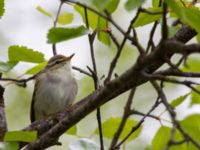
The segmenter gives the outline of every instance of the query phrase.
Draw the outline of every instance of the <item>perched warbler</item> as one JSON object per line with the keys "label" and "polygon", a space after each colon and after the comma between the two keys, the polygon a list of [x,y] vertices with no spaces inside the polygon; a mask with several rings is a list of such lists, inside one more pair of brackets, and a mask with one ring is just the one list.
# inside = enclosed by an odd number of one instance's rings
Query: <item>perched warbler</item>
{"label": "perched warbler", "polygon": [[72,70],[71,67],[70,63],[71,59],[74,55],[73,53],[72,55],[68,57],[61,55],[57,55],[52,57],[48,62],[45,68],[36,76],[36,80],[33,94],[31,106],[31,112],[30,114],[31,122],[44,118],[44,117],[49,115],[61,111],[73,102],[77,93],[77,83],[71,70]]}

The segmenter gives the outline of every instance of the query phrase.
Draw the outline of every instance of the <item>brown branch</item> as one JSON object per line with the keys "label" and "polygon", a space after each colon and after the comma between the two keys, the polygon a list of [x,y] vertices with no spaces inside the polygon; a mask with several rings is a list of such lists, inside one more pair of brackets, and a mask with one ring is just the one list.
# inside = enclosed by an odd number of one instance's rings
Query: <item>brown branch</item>
{"label": "brown branch", "polygon": [[[112,18],[106,15],[105,15],[89,6],[86,5],[76,1],[71,0],[63,0],[64,3],[66,1],[67,4],[67,2],[70,3],[75,4],[84,8],[86,7],[86,8],[94,13],[110,22],[117,30],[118,28],[118,31],[124,35],[125,36],[126,36],[126,32],[124,31],[123,30]],[[130,37],[129,37],[130,39],[132,38]]]}
{"label": "brown branch", "polygon": [[131,136],[136,130],[140,128],[142,124],[145,120],[150,114],[152,112],[157,108],[159,104],[160,104],[159,99],[157,99],[153,106],[151,108],[142,118],[131,130],[120,143],[117,144],[115,148],[117,149]]}
{"label": "brown branch", "polygon": [[167,18],[166,19],[167,11],[167,6],[165,2],[164,2],[162,6],[163,6],[162,21],[162,29],[161,27],[162,31],[161,34],[162,32],[162,39],[161,40],[163,41],[167,39],[168,37],[168,33]]}
{"label": "brown branch", "polygon": [[156,30],[157,24],[158,26],[158,21],[155,21],[155,22],[151,30],[148,43],[147,45],[146,52],[147,54],[149,52],[150,48],[154,49],[155,47],[153,40],[154,35]]}
{"label": "brown branch", "polygon": [[15,83],[20,86],[25,87],[26,87],[27,82],[28,82],[34,79],[39,73],[36,74],[26,79],[20,79],[6,78],[0,78],[0,81],[10,81]]}
{"label": "brown branch", "polygon": [[[116,66],[118,60],[120,56],[122,51],[127,39],[127,36],[124,36],[123,40],[120,46],[117,51],[116,55],[115,56],[110,64],[110,65],[107,77],[105,80],[104,84],[105,82],[105,84],[109,82],[112,76],[112,74]],[[139,15],[140,11],[140,10],[139,8],[135,16],[131,21],[127,31],[126,31],[125,35],[129,35],[131,31],[133,23],[135,22]]]}
{"label": "brown branch", "polygon": [[[182,128],[180,124],[176,119],[176,114],[173,108],[168,102],[164,92],[163,93],[163,89],[154,81],[151,81],[151,82],[153,86],[157,92],[159,96],[160,97],[162,102],[166,108],[169,113],[171,119],[175,128],[179,130],[185,138],[188,141],[192,142],[194,146],[196,146],[199,150],[200,148],[200,143],[199,143],[194,139]],[[170,139],[169,140],[170,142]]]}
{"label": "brown branch", "polygon": [[165,76],[169,76],[184,77],[199,78],[200,76],[200,72],[185,72],[171,68],[166,70],[160,71],[158,71],[153,74],[159,74]]}
{"label": "brown branch", "polygon": [[[93,70],[92,70],[88,67],[92,74],[93,82],[94,82],[95,90],[96,90],[100,87],[99,82],[99,80],[97,70],[96,62],[94,53],[94,49],[93,45],[96,34],[96,30],[95,32],[94,30],[92,34],[88,34],[88,38],[90,47],[91,61],[92,59]],[[102,130],[101,115],[101,111],[99,106],[97,109],[96,117],[97,117],[98,128],[99,130],[100,147],[101,150],[104,150],[103,134]],[[88,8],[84,7],[84,13],[86,20],[86,25],[89,30],[89,21],[88,16],[87,9]]]}
{"label": "brown branch", "polygon": [[75,66],[72,66],[72,70],[73,69],[80,72],[81,73],[82,73],[90,77],[92,77],[92,75],[88,72],[82,69]]}
{"label": "brown branch", "polygon": [[0,140],[2,143],[5,134],[7,131],[7,126],[5,112],[4,100],[3,96],[4,92],[4,88],[0,85]]}
{"label": "brown branch", "polygon": [[[57,12],[56,17],[53,23],[53,27],[55,28],[56,27],[59,15],[60,14],[63,3],[62,1],[61,1]],[[52,44],[53,55],[55,55],[53,56],[57,55],[56,44]]]}
{"label": "brown branch", "polygon": [[127,120],[130,115],[131,107],[131,106],[135,92],[136,89],[135,88],[131,90],[129,95],[128,99],[124,108],[124,112],[122,118],[122,119],[116,132],[114,135],[113,139],[112,139],[110,148],[108,149],[113,150],[114,150],[116,145],[123,130],[125,126]]}

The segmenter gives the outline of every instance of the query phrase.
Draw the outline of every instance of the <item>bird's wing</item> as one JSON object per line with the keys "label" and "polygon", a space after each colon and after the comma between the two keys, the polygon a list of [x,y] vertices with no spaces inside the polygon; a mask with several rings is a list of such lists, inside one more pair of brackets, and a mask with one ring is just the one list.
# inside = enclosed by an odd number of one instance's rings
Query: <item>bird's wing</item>
{"label": "bird's wing", "polygon": [[30,117],[31,123],[35,121],[36,120],[35,115],[35,111],[34,107],[35,99],[36,96],[35,96],[38,88],[37,88],[39,84],[40,80],[37,80],[36,78],[35,87],[34,85],[34,90],[32,98],[31,104]]}

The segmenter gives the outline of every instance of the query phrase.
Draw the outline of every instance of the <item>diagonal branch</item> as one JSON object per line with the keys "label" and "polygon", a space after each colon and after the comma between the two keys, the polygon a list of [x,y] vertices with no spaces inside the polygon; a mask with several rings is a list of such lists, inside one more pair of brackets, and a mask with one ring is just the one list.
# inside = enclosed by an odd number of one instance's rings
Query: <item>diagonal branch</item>
{"label": "diagonal branch", "polygon": [[[110,65],[107,77],[105,80],[105,83],[108,83],[110,80],[112,76],[112,74],[114,70],[118,60],[120,56],[122,51],[127,39],[128,39],[128,36],[124,36],[124,39],[123,39],[121,44],[118,49],[117,52]],[[135,22],[139,15],[141,10],[139,9],[141,8],[139,8],[135,16],[131,21],[127,31],[126,31],[125,35],[129,35],[131,31],[133,23]]]}
{"label": "diagonal branch", "polygon": [[131,107],[131,106],[135,92],[136,89],[135,88],[131,90],[129,95],[128,99],[124,108],[124,111],[122,119],[116,132],[114,136],[112,141],[111,142],[110,150],[114,150],[120,136],[123,130],[125,125],[128,118],[131,114],[130,115]]}

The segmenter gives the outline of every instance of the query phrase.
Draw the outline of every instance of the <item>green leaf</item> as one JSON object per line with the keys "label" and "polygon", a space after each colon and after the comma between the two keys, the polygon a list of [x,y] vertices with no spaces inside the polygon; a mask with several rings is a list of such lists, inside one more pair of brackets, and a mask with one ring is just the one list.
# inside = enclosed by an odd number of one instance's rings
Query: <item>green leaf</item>
{"label": "green leaf", "polygon": [[[89,27],[91,27],[94,31],[97,27],[98,23],[98,15],[97,15],[91,11],[89,10],[87,11],[88,17]],[[81,16],[85,24],[86,24],[86,20],[84,12],[84,8],[80,7],[82,6],[75,5],[74,8]]]}
{"label": "green leaf", "polygon": [[15,141],[26,142],[30,142],[34,141],[37,137],[37,132],[35,131],[28,132],[26,131],[9,131],[8,133],[7,131],[4,137],[4,141],[8,142],[9,141]]}
{"label": "green leaf", "polygon": [[4,6],[4,0],[0,0],[0,19],[2,17],[5,11]]}
{"label": "green leaf", "polygon": [[[163,16],[160,14],[155,14],[157,15],[153,14],[148,14],[144,12],[141,12],[136,20],[133,25],[135,27],[143,26],[158,20]],[[147,10],[153,12],[161,12],[162,10],[162,8],[160,7],[156,7],[152,8],[148,8]]]}
{"label": "green leaf", "polygon": [[67,130],[66,134],[75,135],[77,135],[77,126],[76,125],[72,127],[68,130]]}
{"label": "green leaf", "polygon": [[[170,134],[172,129],[168,127],[164,126],[163,126],[161,127],[160,127],[153,139],[152,142],[152,150],[164,150],[170,138]],[[175,141],[179,141],[183,140],[182,134],[178,131],[176,129],[175,133],[174,138]],[[185,149],[186,145],[187,144],[181,144],[183,145],[179,145],[173,146],[173,150],[187,150]]]}
{"label": "green leaf", "polygon": [[188,24],[198,32],[200,32],[200,19],[199,21],[200,15],[200,10],[198,8],[192,7],[189,8],[181,7],[176,1],[172,0],[167,0],[166,2],[168,5],[173,11],[183,22]]}
{"label": "green leaf", "polygon": [[[160,0],[152,0],[152,6],[155,7],[159,7]],[[162,0],[161,0],[162,2],[164,1]]]}
{"label": "green leaf", "polygon": [[71,13],[61,13],[58,18],[58,21],[57,22],[62,25],[70,24],[73,20],[73,14]]}
{"label": "green leaf", "polygon": [[49,31],[48,36],[47,34],[48,39],[48,43],[55,43],[53,44],[60,42],[76,38],[84,35],[88,33],[88,30],[83,26],[77,26],[79,27],[65,28],[60,28],[62,27],[55,28],[51,28]]}
{"label": "green leaf", "polygon": [[190,58],[188,59],[187,60],[187,65],[186,66],[182,66],[180,69],[183,71],[195,72],[199,72],[200,70],[200,66],[199,68],[200,64],[200,60],[196,58]]}
{"label": "green leaf", "polygon": [[81,138],[83,139],[79,139],[74,141],[69,144],[69,149],[72,150],[100,150],[100,146],[94,141],[90,140],[91,139]]}
{"label": "green leaf", "polygon": [[185,99],[186,101],[186,99],[190,94],[191,93],[187,93],[187,94],[180,96],[177,98],[173,100],[172,99],[171,106],[175,108],[176,107],[180,105]]}
{"label": "green leaf", "polygon": [[[194,91],[192,91],[192,96],[190,104],[191,106],[195,104],[200,104],[200,94],[199,94]],[[194,88],[196,88],[196,89],[200,91],[200,86],[198,86]]]}
{"label": "green leaf", "polygon": [[38,6],[35,8],[40,12],[46,16],[50,17],[51,18],[52,18],[52,14],[43,9],[42,7]]}
{"label": "green leaf", "polygon": [[18,62],[14,61],[12,61],[4,62],[0,61],[0,72],[3,73],[9,72],[14,66],[16,66]]}
{"label": "green leaf", "polygon": [[193,139],[199,142],[200,142],[200,135],[199,137],[200,133],[200,114],[195,114],[191,115],[187,117],[179,123],[181,124],[181,125],[187,133],[191,136],[192,136]]}
{"label": "green leaf", "polygon": [[19,150],[19,143],[15,142],[0,142],[0,150]]}
{"label": "green leaf", "polygon": [[46,66],[47,62],[42,62],[44,63],[41,63],[26,71],[26,74],[36,74],[40,71]]}
{"label": "green leaf", "polygon": [[126,10],[130,11],[135,9],[136,8],[140,7],[145,1],[146,0],[127,0],[125,4],[125,6]]}
{"label": "green leaf", "polygon": [[99,28],[98,37],[99,41],[100,41],[106,45],[110,45],[110,38],[109,34],[104,31],[106,31],[108,27],[108,23],[107,20],[103,19],[105,18],[99,17],[98,22],[98,30]]}
{"label": "green leaf", "polygon": [[92,4],[98,8],[100,10],[104,10],[105,9],[109,2],[108,0],[92,0]]}
{"label": "green leaf", "polygon": [[24,46],[20,46],[15,45],[11,46],[10,45],[8,52],[9,57],[9,61],[13,62],[14,61],[20,61],[29,62],[36,63],[40,63],[45,61],[44,56],[44,54],[40,52],[36,51],[32,49],[30,49]]}
{"label": "green leaf", "polygon": [[116,10],[119,4],[120,0],[110,0],[106,7],[106,10],[111,14]]}
{"label": "green leaf", "polygon": [[[114,137],[115,132],[116,132],[121,121],[121,118],[119,117],[115,117],[117,118],[111,118],[106,121],[102,124],[103,134],[104,137],[111,139]],[[125,126],[123,131],[119,138],[121,140],[125,138],[125,137],[138,122],[134,120],[130,119],[128,119]],[[127,142],[129,142],[137,137],[140,133],[142,129],[142,126],[137,130],[128,138]],[[95,134],[99,134],[98,128],[95,130]]]}

